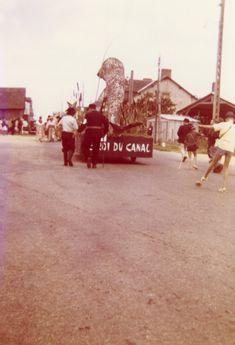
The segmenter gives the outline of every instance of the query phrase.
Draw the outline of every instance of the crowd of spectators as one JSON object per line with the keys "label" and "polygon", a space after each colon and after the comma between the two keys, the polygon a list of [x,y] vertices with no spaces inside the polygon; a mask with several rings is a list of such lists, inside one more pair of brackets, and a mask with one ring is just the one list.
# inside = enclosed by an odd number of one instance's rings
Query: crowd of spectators
{"label": "crowd of spectators", "polygon": [[40,141],[47,141],[51,142],[55,141],[59,141],[61,138],[60,128],[57,125],[60,119],[60,115],[49,115],[44,122],[41,116],[37,121],[32,121],[28,122],[28,121],[22,118],[15,118],[10,119],[0,118],[0,134],[5,135],[14,135],[19,134],[17,135],[28,134],[36,134]]}
{"label": "crowd of spectators", "polygon": [[6,120],[5,118],[1,118],[0,121],[0,134],[12,134],[10,135],[19,134],[24,134],[28,129],[28,125],[29,127],[28,121],[25,120],[21,118],[8,119]]}
{"label": "crowd of spectators", "polygon": [[57,114],[53,115],[48,116],[46,121],[44,122],[41,116],[38,119],[36,123],[36,133],[38,140],[42,142],[43,141],[53,142],[62,140],[61,139],[61,129],[57,126],[61,118],[61,116]]}

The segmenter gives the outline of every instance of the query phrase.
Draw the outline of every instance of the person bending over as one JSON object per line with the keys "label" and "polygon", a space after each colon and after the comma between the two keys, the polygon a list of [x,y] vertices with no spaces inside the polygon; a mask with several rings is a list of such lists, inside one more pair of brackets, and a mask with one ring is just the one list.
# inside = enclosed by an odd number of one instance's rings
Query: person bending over
{"label": "person bending over", "polygon": [[223,156],[225,157],[224,164],[224,173],[223,184],[221,188],[219,188],[219,192],[225,192],[227,189],[228,180],[229,166],[231,159],[235,149],[235,126],[234,121],[235,117],[233,112],[229,111],[225,117],[225,121],[223,122],[211,125],[199,125],[199,127],[204,128],[214,129],[214,130],[219,132],[219,137],[215,143],[215,150],[214,155],[206,172],[199,181],[196,182],[196,185],[200,187],[203,183],[207,181],[209,175]]}

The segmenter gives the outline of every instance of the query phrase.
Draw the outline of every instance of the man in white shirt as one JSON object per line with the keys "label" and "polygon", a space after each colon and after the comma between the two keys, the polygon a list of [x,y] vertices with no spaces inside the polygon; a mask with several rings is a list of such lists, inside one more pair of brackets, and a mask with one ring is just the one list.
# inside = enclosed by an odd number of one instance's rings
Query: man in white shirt
{"label": "man in white shirt", "polygon": [[62,127],[62,134],[61,138],[62,142],[62,149],[64,156],[64,165],[67,166],[68,164],[72,167],[73,166],[72,159],[75,149],[75,133],[78,129],[78,125],[76,120],[74,117],[75,113],[76,115],[76,111],[73,107],[69,107],[66,112],[66,115],[62,117],[62,118],[57,125]]}
{"label": "man in white shirt", "polygon": [[223,186],[219,190],[220,192],[224,192],[227,190],[228,176],[228,170],[231,159],[233,154],[235,150],[235,126],[234,122],[235,118],[233,112],[229,111],[225,117],[225,122],[223,122],[211,125],[199,125],[199,127],[204,128],[211,128],[215,130],[215,131],[219,131],[219,137],[215,143],[215,153],[213,158],[204,176],[198,181],[196,183],[197,186],[202,186],[203,182],[207,180],[209,175],[213,170],[223,155],[225,157],[224,166],[224,177]]}

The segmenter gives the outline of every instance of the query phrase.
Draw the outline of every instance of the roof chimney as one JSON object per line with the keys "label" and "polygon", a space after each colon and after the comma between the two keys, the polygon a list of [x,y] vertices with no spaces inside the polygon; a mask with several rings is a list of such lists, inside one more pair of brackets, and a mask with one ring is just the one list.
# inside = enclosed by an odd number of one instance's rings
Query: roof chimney
{"label": "roof chimney", "polygon": [[171,78],[172,70],[170,69],[162,69],[161,72],[161,79],[167,78],[165,77]]}

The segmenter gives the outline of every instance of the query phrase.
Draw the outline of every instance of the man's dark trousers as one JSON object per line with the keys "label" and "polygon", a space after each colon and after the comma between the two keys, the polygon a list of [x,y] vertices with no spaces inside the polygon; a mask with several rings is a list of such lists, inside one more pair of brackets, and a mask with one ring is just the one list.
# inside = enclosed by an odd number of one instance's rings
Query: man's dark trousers
{"label": "man's dark trousers", "polygon": [[65,132],[63,130],[61,139],[62,141],[62,149],[64,156],[64,165],[67,165],[68,162],[71,166],[72,164],[72,157],[75,150],[75,140],[74,135],[73,133]]}
{"label": "man's dark trousers", "polygon": [[[98,162],[100,145],[101,137],[100,132],[97,133],[96,134],[94,130],[93,133],[88,133],[91,131],[87,131],[84,138],[84,143],[83,143],[85,159],[87,160],[90,156],[91,157],[91,161],[93,165],[96,165]],[[92,146],[92,154],[90,154],[90,150]]]}

